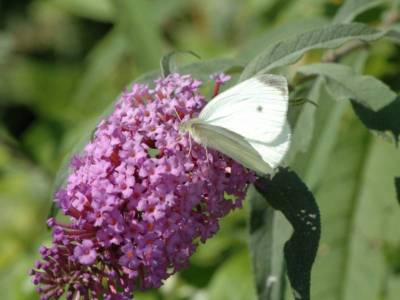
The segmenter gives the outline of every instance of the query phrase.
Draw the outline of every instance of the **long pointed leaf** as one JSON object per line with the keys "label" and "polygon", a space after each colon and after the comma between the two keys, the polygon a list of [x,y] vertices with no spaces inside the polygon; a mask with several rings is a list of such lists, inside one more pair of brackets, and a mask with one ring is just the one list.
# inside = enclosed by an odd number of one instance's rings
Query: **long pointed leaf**
{"label": "long pointed leaf", "polygon": [[265,300],[278,300],[283,299],[284,286],[285,282],[285,272],[283,256],[283,252],[284,244],[290,235],[291,229],[288,223],[282,215],[271,207],[265,199],[265,197],[253,188],[249,192],[248,199],[250,203],[250,241],[249,246],[252,260],[253,270],[257,293],[260,299]]}
{"label": "long pointed leaf", "polygon": [[386,265],[382,253],[381,245],[389,227],[388,211],[392,211],[394,220],[399,218],[400,212],[395,209],[393,175],[400,173],[400,157],[392,145],[371,136],[355,118],[351,118],[351,112],[347,111],[346,122],[342,122],[339,138],[330,157],[324,176],[317,187],[316,194],[324,214],[324,231],[321,242],[320,251],[316,261],[313,279],[319,283],[313,286],[312,294],[314,299],[339,300],[361,299],[366,300],[376,300],[383,289]]}
{"label": "long pointed leaf", "polygon": [[395,92],[388,86],[378,79],[372,76],[356,74],[351,67],[336,63],[318,63],[313,64],[305,65],[298,69],[299,72],[308,76],[313,75],[322,75],[327,78],[330,89],[339,99],[342,98],[353,99],[376,112],[395,101],[397,96]]}
{"label": "long pointed leaf", "polygon": [[306,300],[310,299],[310,284],[311,270],[318,248],[320,236],[320,219],[319,210],[313,195],[295,172],[285,169],[281,169],[271,179],[263,178],[258,179],[255,184],[256,187],[269,203],[274,208],[281,211],[292,226],[294,231],[289,240],[285,243],[284,250],[284,254],[287,268],[287,272],[293,291],[295,299],[299,299]]}
{"label": "long pointed leaf", "polygon": [[285,41],[281,41],[272,45],[262,52],[247,65],[242,74],[240,80],[244,80],[258,73],[267,72],[275,68],[294,63],[306,52],[313,49],[332,48],[338,47],[346,42],[355,39],[362,40],[367,42],[382,38],[386,32],[381,31],[362,24],[353,23],[351,24],[338,24],[330,25],[303,33],[296,36]]}

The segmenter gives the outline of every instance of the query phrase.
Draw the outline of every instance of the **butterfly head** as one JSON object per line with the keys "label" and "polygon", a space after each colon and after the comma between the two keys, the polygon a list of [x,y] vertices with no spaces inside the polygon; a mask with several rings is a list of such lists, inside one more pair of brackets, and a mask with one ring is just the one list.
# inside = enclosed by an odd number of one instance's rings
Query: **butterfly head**
{"label": "butterfly head", "polygon": [[191,137],[197,142],[199,142],[199,139],[196,133],[196,123],[197,119],[194,118],[187,121],[182,122],[179,126],[179,131],[183,134],[188,132]]}
{"label": "butterfly head", "polygon": [[189,121],[185,121],[180,123],[179,126],[179,131],[182,133],[190,132],[192,125],[190,121],[189,119]]}

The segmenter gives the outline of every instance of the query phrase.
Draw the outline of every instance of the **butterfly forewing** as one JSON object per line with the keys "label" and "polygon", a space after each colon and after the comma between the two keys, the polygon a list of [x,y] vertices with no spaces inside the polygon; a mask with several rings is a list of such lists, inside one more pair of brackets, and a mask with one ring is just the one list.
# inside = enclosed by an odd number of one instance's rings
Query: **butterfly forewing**
{"label": "butterfly forewing", "polygon": [[269,173],[281,163],[289,147],[291,135],[287,120],[288,100],[287,80],[283,76],[270,75],[260,75],[249,79],[229,89],[212,99],[202,110],[196,122],[195,130],[201,143],[217,150],[231,157],[243,165],[260,173]]}
{"label": "butterfly forewing", "polygon": [[287,82],[284,77],[276,75],[261,75],[249,79],[233,87],[222,93],[209,102],[200,114],[199,118],[205,123],[223,127],[247,138],[263,142],[271,142],[279,135],[285,125],[288,105],[288,99]]}

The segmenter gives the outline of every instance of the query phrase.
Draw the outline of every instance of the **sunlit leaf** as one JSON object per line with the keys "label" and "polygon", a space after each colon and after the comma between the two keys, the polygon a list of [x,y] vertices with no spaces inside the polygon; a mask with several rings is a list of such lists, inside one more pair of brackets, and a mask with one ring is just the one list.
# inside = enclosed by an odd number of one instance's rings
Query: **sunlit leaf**
{"label": "sunlit leaf", "polygon": [[319,28],[327,24],[328,21],[322,18],[311,18],[309,19],[293,20],[270,29],[265,33],[260,36],[258,36],[249,42],[243,45],[241,50],[238,57],[244,61],[248,61],[255,57],[262,51],[271,45],[295,36],[308,31]]}
{"label": "sunlit leaf", "polygon": [[[105,83],[110,80],[115,73],[117,67],[121,62],[123,57],[126,53],[128,48],[127,42],[123,35],[118,30],[112,30],[99,41],[89,54],[86,61],[86,68],[73,96],[71,105],[80,108],[77,110],[92,111],[94,107],[110,102],[110,99],[104,98],[109,96],[109,93],[105,93]],[[99,95],[95,94],[100,91]]]}
{"label": "sunlit leaf", "polygon": [[[307,150],[313,137],[314,127],[314,122],[315,114],[318,109],[318,107],[309,103],[305,103],[300,106],[289,106],[288,118],[292,129],[292,139],[291,146],[286,158],[286,161],[290,163],[294,158],[298,152],[303,152]],[[292,94],[291,92],[291,97],[302,97],[318,104],[320,99],[320,95],[322,80],[318,79],[316,80],[298,87]]]}
{"label": "sunlit leaf", "polygon": [[133,1],[127,0],[115,0],[114,2],[119,23],[120,28],[125,36],[126,39],[134,56],[136,64],[140,67],[142,71],[147,71],[157,67],[159,60],[162,55],[163,43],[151,10],[151,3],[145,0],[137,0]]}
{"label": "sunlit leaf", "polygon": [[[298,138],[302,143],[301,134],[307,136],[312,133],[312,137],[309,143],[309,147],[301,151],[295,152],[296,155],[292,166],[304,179],[312,190],[323,179],[325,168],[331,154],[332,148],[339,135],[338,130],[344,110],[346,106],[346,102],[335,101],[326,89],[320,77],[321,82],[321,86],[319,90],[319,96],[318,107],[315,115],[312,121],[305,118],[304,123],[314,122],[313,132],[298,132],[298,137],[294,136],[294,143]],[[313,108],[309,107],[310,111]]]}
{"label": "sunlit leaf", "polygon": [[355,39],[366,41],[373,41],[383,36],[385,32],[377,30],[362,24],[354,23],[350,24],[338,24],[330,25],[303,33],[284,41],[273,44],[263,51],[246,66],[241,76],[241,81],[258,73],[267,72],[278,67],[294,63],[306,52],[313,49],[330,48],[338,47],[348,41]]}
{"label": "sunlit leaf", "polygon": [[188,1],[174,0],[164,1],[166,0],[155,0],[151,1],[152,7],[151,5],[151,10],[154,15],[155,22],[160,26],[162,26],[172,18],[180,15],[192,4]]}
{"label": "sunlit leaf", "polygon": [[201,59],[199,55],[192,51],[172,51],[162,57],[160,62],[161,72],[163,77],[165,77],[172,73],[177,71],[177,67],[178,68],[174,59],[176,55],[181,54],[189,54],[199,59]]}
{"label": "sunlit leaf", "polygon": [[314,64],[305,65],[299,68],[298,72],[308,76],[313,75],[322,75],[327,78],[330,89],[338,98],[344,98],[353,99],[363,105],[375,111],[378,111],[391,103],[395,100],[397,96],[395,92],[391,90],[388,86],[378,79],[372,76],[364,75],[359,75],[354,72],[352,68],[344,65],[333,63],[320,63]]}
{"label": "sunlit leaf", "polygon": [[221,72],[225,72],[229,73],[230,68],[236,70],[233,68],[238,67],[239,71],[242,66],[240,61],[236,59],[213,59],[209,60],[204,60],[190,64],[178,67],[179,72],[183,74],[192,74],[193,77],[201,80],[205,82],[210,79],[210,75]]}
{"label": "sunlit leaf", "polygon": [[114,8],[112,4],[112,0],[87,0],[83,1],[77,0],[53,0],[52,2],[56,5],[73,14],[79,16],[92,19],[99,21],[112,21],[115,13]]}
{"label": "sunlit leaf", "polygon": [[400,211],[395,209],[393,175],[400,173],[400,157],[393,145],[387,143],[370,135],[348,110],[347,122],[342,122],[338,140],[330,156],[329,163],[325,168],[315,193],[323,215],[323,233],[319,253],[317,257],[313,279],[317,284],[312,286],[312,295],[313,299],[342,300],[360,299],[373,300],[379,299],[379,295],[383,288],[386,267],[382,253],[382,242],[389,228],[389,211],[395,219],[400,217]]}
{"label": "sunlit leaf", "polygon": [[283,248],[291,233],[291,229],[288,223],[281,213],[273,209],[260,192],[253,188],[249,191],[248,200],[250,203],[250,219],[249,228],[250,238],[249,249],[252,260],[252,264],[257,293],[260,299],[271,300],[278,300],[282,298],[284,289],[285,279],[285,270],[283,256]]}
{"label": "sunlit leaf", "polygon": [[207,299],[214,300],[242,300],[244,299],[253,300],[257,299],[255,293],[251,280],[250,260],[246,252],[241,252],[224,262],[214,275],[208,287],[208,295]]}
{"label": "sunlit leaf", "polygon": [[[317,77],[314,84],[320,79],[322,84],[320,90],[317,111],[314,122],[314,129],[312,133],[312,139],[307,150],[297,153],[294,161],[291,165],[301,176],[312,190],[317,186],[322,179],[334,145],[339,137],[339,130],[342,117],[346,107],[348,107],[348,101],[338,101],[327,89],[326,82],[323,82],[322,77]],[[352,53],[340,61],[352,67],[358,75],[363,71],[364,65],[368,56],[368,52],[365,48]]]}
{"label": "sunlit leaf", "polygon": [[399,295],[400,295],[400,276],[396,275],[398,276],[391,276],[391,278],[389,278],[387,287],[386,296],[384,299],[385,300],[397,300]]}

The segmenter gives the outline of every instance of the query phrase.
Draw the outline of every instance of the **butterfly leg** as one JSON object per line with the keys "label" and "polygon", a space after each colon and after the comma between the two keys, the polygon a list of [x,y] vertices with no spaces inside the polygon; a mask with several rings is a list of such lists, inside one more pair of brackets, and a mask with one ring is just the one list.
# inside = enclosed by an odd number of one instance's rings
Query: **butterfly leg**
{"label": "butterfly leg", "polygon": [[189,152],[187,156],[188,157],[190,157],[191,153],[192,146],[192,142],[190,134],[189,135]]}
{"label": "butterfly leg", "polygon": [[204,147],[206,154],[206,162],[209,163],[208,156],[208,151],[207,147]]}
{"label": "butterfly leg", "polygon": [[178,111],[177,113],[177,111],[175,106],[173,106],[174,112],[175,110],[176,115],[180,122],[182,122],[181,116],[180,118]]}

